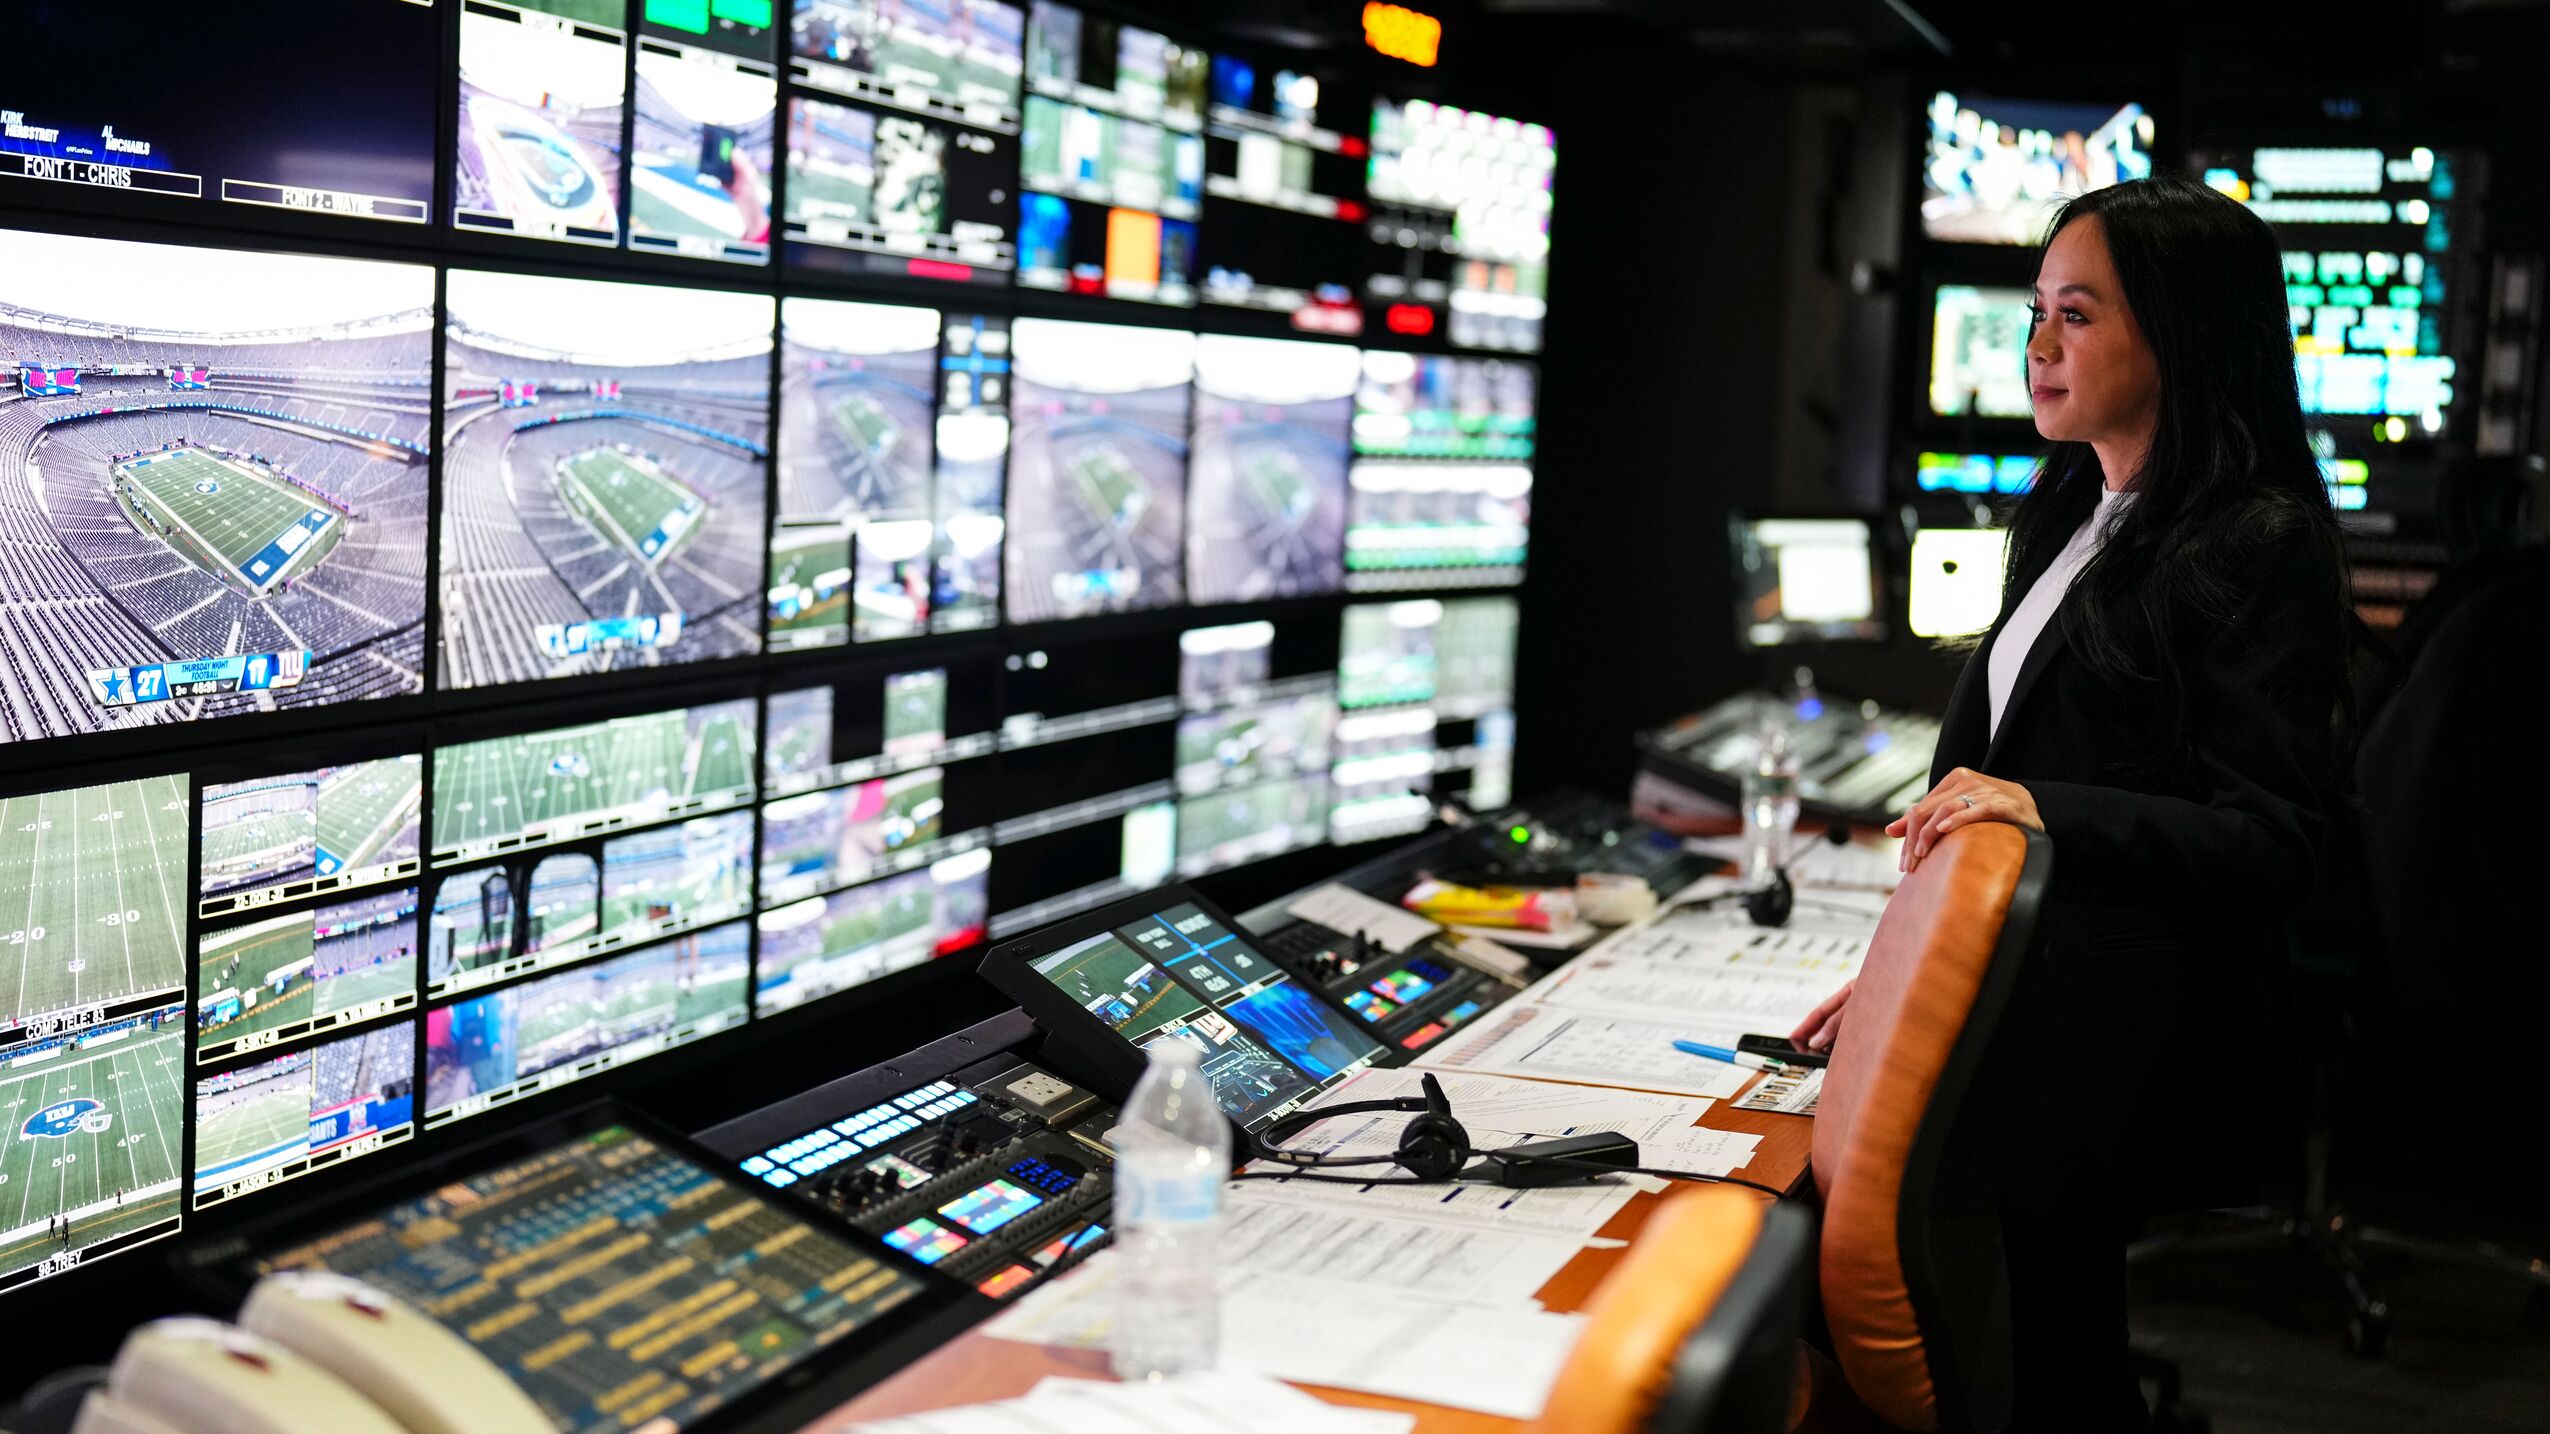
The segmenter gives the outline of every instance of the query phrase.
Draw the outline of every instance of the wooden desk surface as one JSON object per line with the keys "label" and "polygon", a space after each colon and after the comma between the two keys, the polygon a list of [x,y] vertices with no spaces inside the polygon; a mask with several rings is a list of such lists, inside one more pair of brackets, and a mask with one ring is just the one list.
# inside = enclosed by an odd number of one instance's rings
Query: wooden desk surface
{"label": "wooden desk surface", "polygon": [[[989,1338],[978,1330],[967,1333],[807,1427],[811,1434],[835,1434],[860,1421],[1019,1396],[1048,1376],[1111,1378],[1105,1352],[1025,1344]],[[1813,1121],[1797,1116],[1736,1110],[1729,1102],[1714,1102],[1699,1123],[1712,1128],[1762,1135],[1750,1164],[1733,1172],[1747,1180],[1792,1190],[1804,1179]],[[1522,1422],[1488,1414],[1344,1390],[1304,1386],[1331,1403],[1414,1413],[1420,1434],[1511,1434]],[[1580,1311],[1624,1251],[1584,1248],[1537,1293],[1545,1308],[1560,1312]],[[1633,1237],[1665,1196],[1640,1194],[1623,1207],[1600,1233],[1621,1240]]]}

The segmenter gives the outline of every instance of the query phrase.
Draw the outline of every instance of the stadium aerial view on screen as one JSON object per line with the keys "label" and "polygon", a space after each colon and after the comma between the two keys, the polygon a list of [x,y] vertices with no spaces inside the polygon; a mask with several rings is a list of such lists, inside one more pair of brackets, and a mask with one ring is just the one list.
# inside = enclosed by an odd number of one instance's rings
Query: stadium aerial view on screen
{"label": "stadium aerial view on screen", "polygon": [[940,316],[932,309],[791,298],[783,304],[778,509],[770,560],[771,644],[778,650],[846,642],[850,632],[851,532],[866,520],[927,519],[932,515],[932,401]]}
{"label": "stadium aerial view on screen", "polygon": [[433,273],[428,267],[150,245],[0,230],[0,533],[0,738],[29,739],[420,692],[422,668]]}
{"label": "stadium aerial view on screen", "polygon": [[627,13],[622,0],[526,0],[521,6],[475,0],[461,9],[453,216],[462,227],[600,245],[617,242],[621,133],[627,90]]}
{"label": "stadium aerial view on screen", "polygon": [[682,811],[709,810],[749,801],[756,779],[755,704],[744,699],[475,742],[441,745],[434,751],[434,860],[468,860],[497,851],[543,845],[598,829],[604,818],[631,825]]}
{"label": "stadium aerial view on screen", "polygon": [[168,776],[0,799],[0,1002],[0,1047],[139,1004],[153,1006],[184,989],[189,808],[185,776]]}
{"label": "stadium aerial view on screen", "polygon": [[180,1087],[184,1064],[182,1011],[173,1005],[155,1012],[57,1038],[41,1049],[24,1051],[0,1073],[0,1289],[65,1267],[46,1263],[105,1244],[173,1232],[177,1220],[185,1112]]}
{"label": "stadium aerial view on screen", "polygon": [[1205,335],[1197,344],[1194,450],[1189,484],[1188,585],[1192,602],[1248,601],[1337,591],[1341,586],[1351,422],[1360,374],[1358,350],[1342,345]]}
{"label": "stadium aerial view on screen", "polygon": [[1012,525],[1007,545],[1009,610],[1013,620],[1029,621],[1171,605],[1183,600],[1182,560],[1189,410],[1196,338],[1187,332],[1020,318],[1013,324],[1014,395],[1011,471]]}
{"label": "stadium aerial view on screen", "polygon": [[464,271],[447,275],[446,454],[441,532],[441,686],[472,687],[758,652],[773,299],[763,296]]}

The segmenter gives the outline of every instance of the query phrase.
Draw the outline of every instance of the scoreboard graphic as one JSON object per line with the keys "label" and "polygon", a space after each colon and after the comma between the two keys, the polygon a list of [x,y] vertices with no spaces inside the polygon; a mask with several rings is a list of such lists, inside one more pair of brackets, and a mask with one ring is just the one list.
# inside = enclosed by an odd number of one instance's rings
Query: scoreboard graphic
{"label": "scoreboard graphic", "polygon": [[313,652],[301,650],[90,670],[87,679],[93,701],[104,707],[131,707],[194,697],[287,690],[299,685],[308,674]]}

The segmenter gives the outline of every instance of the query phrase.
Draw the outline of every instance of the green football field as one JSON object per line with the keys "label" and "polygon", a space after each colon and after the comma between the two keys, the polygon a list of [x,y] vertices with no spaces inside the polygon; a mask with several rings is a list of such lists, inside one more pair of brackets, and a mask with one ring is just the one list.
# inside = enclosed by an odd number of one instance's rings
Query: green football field
{"label": "green football field", "polygon": [[706,970],[696,974],[690,985],[676,992],[675,1025],[684,1025],[726,1012],[741,1012],[746,1000],[747,969],[742,962]]}
{"label": "green football field", "polygon": [[[850,561],[850,539],[838,529],[825,528],[809,540],[783,531],[773,536],[769,590],[775,593],[796,588],[804,595],[799,611],[785,617],[774,609],[769,620],[773,633],[846,626],[851,593],[847,579]],[[814,596],[820,580],[831,574],[831,592],[819,597]]]}
{"label": "green football field", "polygon": [[315,1005],[316,1015],[325,1016],[412,991],[416,983],[415,957],[411,954],[407,959],[385,961],[373,966],[349,970],[332,977],[318,989]]}
{"label": "green football field", "polygon": [[1069,469],[1087,502],[1102,521],[1122,531],[1136,527],[1148,506],[1148,493],[1139,475],[1123,455],[1110,447],[1083,448],[1069,460]]}
{"label": "green football field", "polygon": [[[197,551],[219,564],[218,576],[262,594],[286,578],[307,570],[334,545],[335,535],[342,531],[341,516],[306,495],[240,465],[194,450],[177,450],[118,465],[116,470],[155,518],[186,533]],[[299,539],[288,554],[278,547],[296,533]]]}
{"label": "green football field", "polygon": [[1313,505],[1313,493],[1293,457],[1279,449],[1269,450],[1261,449],[1242,455],[1240,466],[1245,484],[1267,516],[1288,526],[1297,526]]}
{"label": "green football field", "polygon": [[611,722],[438,748],[435,753],[433,835],[438,848],[512,834],[532,825],[629,806],[655,791],[685,794],[684,761],[687,742],[684,714],[678,710]]}
{"label": "green football field", "polygon": [[570,456],[558,464],[560,486],[570,507],[627,552],[652,564],[668,554],[685,534],[695,529],[705,501],[651,463],[608,449],[596,448]]}
{"label": "green football field", "polygon": [[314,980],[306,966],[279,995],[266,986],[269,975],[281,967],[310,960],[314,942],[311,916],[306,911],[204,935],[200,957],[199,998],[226,988],[254,1001],[237,1018],[199,1031],[199,1042],[230,1041],[311,1018],[314,1010]]}
{"label": "green football field", "polygon": [[845,167],[792,151],[789,168],[789,208],[791,217],[811,220],[836,219],[865,224],[874,223],[872,185]]}
{"label": "green football field", "polygon": [[[168,1219],[179,1212],[177,1183],[185,1111],[179,1094],[184,1057],[175,1025],[167,1035],[140,1035],[0,1073],[0,1195],[0,1276],[37,1264],[62,1248],[45,1233],[54,1215],[73,1211],[73,1249]],[[98,1101],[108,1124],[103,1132],[77,1130],[64,1137],[26,1136],[25,1124],[40,1110],[72,1098]]]}
{"label": "green football field", "polygon": [[899,433],[891,418],[871,397],[852,393],[836,401],[832,409],[835,420],[854,446],[881,458],[890,452]]}
{"label": "green football field", "polygon": [[173,775],[0,800],[0,1010],[22,1018],[148,993],[183,989],[189,823],[187,778]]}
{"label": "green football field", "polygon": [[696,775],[689,790],[696,794],[752,787],[756,780],[754,735],[745,721],[722,715],[705,724],[698,749],[691,755],[691,767]]}
{"label": "green football field", "polygon": [[221,1169],[252,1156],[306,1142],[311,1121],[311,1071],[306,1057],[292,1068],[279,1070],[243,1090],[235,1086],[217,1105],[208,1099],[199,1102],[195,1168],[200,1179],[216,1184],[248,1172],[246,1166],[236,1170]]}
{"label": "green football field", "polygon": [[421,794],[422,762],[392,759],[365,763],[338,770],[321,786],[317,796],[317,838],[319,848],[338,858],[344,870],[371,865],[382,853],[415,827]]}

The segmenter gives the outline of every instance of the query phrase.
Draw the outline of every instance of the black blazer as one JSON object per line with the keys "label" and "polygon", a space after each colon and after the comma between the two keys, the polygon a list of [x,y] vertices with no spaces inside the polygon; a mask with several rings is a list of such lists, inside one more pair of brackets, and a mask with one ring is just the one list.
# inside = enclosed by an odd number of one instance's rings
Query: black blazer
{"label": "black blazer", "polygon": [[[2257,1098],[2276,1066],[2286,923],[2312,889],[2320,839],[2337,789],[2330,728],[2342,678],[2343,615],[2326,609],[2335,592],[2332,558],[2297,534],[2292,541],[2263,541],[2234,575],[2229,620],[2203,625],[2181,664],[2192,700],[2187,751],[2162,750],[2173,698],[2155,683],[2105,679],[2072,645],[2081,591],[2069,593],[2024,660],[1997,734],[1990,727],[1987,668],[2007,613],[1968,660],[1946,710],[1933,768],[1934,782],[1960,766],[2027,787],[2053,842],[2053,873],[2039,947],[2005,1024],[2046,1079],[2037,1126],[2081,1137],[2068,1154],[2040,1145],[2043,1159],[2077,1164],[2079,1179],[2138,1188],[2144,1209],[2211,1205],[2254,1198],[2286,1109]],[[2053,559],[2050,551],[2033,559],[2014,591],[2024,594]],[[2225,1078],[2225,1057],[2238,1060],[2242,1074]]]}

